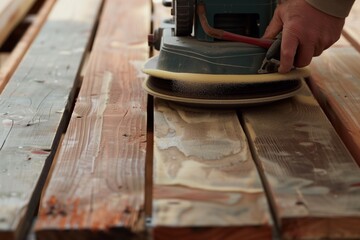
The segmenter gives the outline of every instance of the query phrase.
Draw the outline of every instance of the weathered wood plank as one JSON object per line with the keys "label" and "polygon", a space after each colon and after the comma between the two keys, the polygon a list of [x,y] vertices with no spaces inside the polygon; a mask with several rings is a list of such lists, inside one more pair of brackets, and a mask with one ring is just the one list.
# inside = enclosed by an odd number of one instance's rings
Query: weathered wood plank
{"label": "weathered wood plank", "polygon": [[17,44],[15,48],[11,52],[8,58],[4,62],[0,62],[0,92],[2,91],[8,81],[28,49],[43,25],[50,11],[56,0],[46,0],[41,9],[36,16],[33,22],[30,27],[26,31],[24,35]]}
{"label": "weathered wood plank", "polygon": [[346,18],[346,23],[343,30],[343,34],[360,53],[360,35],[359,31],[360,21],[360,2],[356,0],[351,11],[347,19]]}
{"label": "weathered wood plank", "polygon": [[1,0],[0,5],[0,47],[11,32],[21,20],[25,15],[26,13],[31,7],[34,4],[35,0]]}
{"label": "weathered wood plank", "polygon": [[271,239],[271,226],[267,209],[267,204],[260,179],[250,153],[244,133],[240,125],[236,112],[232,111],[220,111],[205,109],[188,108],[157,99],[155,99],[154,122],[154,168],[153,219],[154,239]]}
{"label": "weathered wood plank", "polygon": [[256,158],[263,171],[274,207],[277,216],[277,220],[280,224],[284,239],[360,239],[360,233],[360,170],[340,139],[306,86],[304,85],[303,91],[293,98],[269,105],[243,110],[244,124]]}
{"label": "weathered wood plank", "polygon": [[100,6],[100,0],[84,0],[80,1],[64,0],[59,0],[50,15],[46,23],[2,93],[0,97],[0,197],[0,239],[21,239],[31,223],[40,195],[41,188],[43,184],[60,136],[64,130],[69,108],[74,96],[73,88],[93,29]]}
{"label": "weathered wood plank", "polygon": [[124,239],[137,237],[144,228],[144,183],[146,136],[146,95],[140,86],[144,77],[140,72],[140,68],[144,60],[148,58],[147,34],[150,28],[150,0],[106,0],[87,68],[80,91],[53,174],[40,206],[39,217],[35,228],[38,239],[102,239],[109,238]]}
{"label": "weathered wood plank", "polygon": [[360,54],[355,49],[351,47],[330,48],[319,57],[313,60],[311,67],[312,74],[309,83],[314,94],[344,142],[356,160],[360,165],[360,71],[358,64],[360,60]]}
{"label": "weathered wood plank", "polygon": [[351,42],[351,44],[343,38],[337,44],[326,51],[319,57],[314,59],[310,66],[312,73],[309,82],[312,91],[335,128],[354,157],[356,161],[360,164],[360,108],[359,104],[360,98],[360,71],[357,64],[360,60],[360,53],[354,49],[351,45],[355,46],[360,43],[356,35],[358,31],[358,24],[360,13],[360,2],[356,1],[351,13],[347,19],[343,33]]}

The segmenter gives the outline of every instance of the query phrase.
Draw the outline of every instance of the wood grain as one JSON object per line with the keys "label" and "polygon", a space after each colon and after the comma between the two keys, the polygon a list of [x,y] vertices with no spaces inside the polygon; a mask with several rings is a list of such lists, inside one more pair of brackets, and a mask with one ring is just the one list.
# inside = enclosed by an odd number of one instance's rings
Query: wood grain
{"label": "wood grain", "polygon": [[100,1],[94,0],[73,1],[69,0],[59,0],[41,31],[0,96],[0,115],[1,119],[0,132],[0,239],[22,239],[32,220],[40,195],[41,188],[43,184],[60,136],[65,127],[66,120],[69,116],[68,111],[74,97],[73,87],[77,77],[95,22],[100,6]]}
{"label": "wood grain", "polygon": [[243,110],[243,119],[255,157],[262,169],[270,193],[268,197],[272,200],[278,221],[281,227],[282,234],[284,239],[356,239],[360,238],[360,184],[360,170],[329,122],[309,90],[304,84],[302,92],[293,98],[264,106]]}
{"label": "wood grain", "polygon": [[221,111],[183,107],[163,100],[155,99],[154,120],[154,175],[153,226],[155,239],[240,239],[244,237],[248,239],[271,239],[271,227],[266,201],[260,179],[250,153],[245,137],[235,111]]}
{"label": "wood grain", "polygon": [[355,49],[351,47],[332,48],[325,52],[321,57],[314,59],[311,68],[311,78],[309,81],[311,88],[322,107],[346,145],[358,163],[360,165],[360,80],[360,71],[357,63],[360,61],[360,55]]}
{"label": "wood grain", "polygon": [[1,0],[0,5],[0,46],[2,45],[8,36],[11,32],[17,25],[25,15],[26,13],[31,7],[34,4],[35,0]]}
{"label": "wood grain", "polygon": [[309,84],[315,96],[328,117],[359,165],[360,163],[360,108],[359,104],[360,94],[360,71],[358,65],[360,58],[360,54],[353,46],[357,47],[359,43],[359,39],[356,35],[358,30],[360,11],[360,2],[356,1],[350,14],[346,21],[345,27],[343,33],[347,39],[351,41],[350,43],[342,37],[341,41],[326,51],[319,57],[314,59],[310,66],[312,74],[309,80]]}
{"label": "wood grain", "polygon": [[16,46],[11,52],[8,58],[4,62],[0,62],[0,92],[1,92],[12,75],[16,69],[21,60],[39,32],[56,0],[46,0],[34,20],[30,27],[27,29],[25,33]]}
{"label": "wood grain", "polygon": [[106,0],[87,68],[76,104],[50,181],[43,200],[40,205],[39,219],[36,225],[37,239],[111,239],[124,239],[141,237],[144,226],[144,183],[146,136],[146,95],[141,86],[144,75],[139,71],[143,61],[148,58],[148,48],[146,40],[150,27],[150,2],[146,0]]}

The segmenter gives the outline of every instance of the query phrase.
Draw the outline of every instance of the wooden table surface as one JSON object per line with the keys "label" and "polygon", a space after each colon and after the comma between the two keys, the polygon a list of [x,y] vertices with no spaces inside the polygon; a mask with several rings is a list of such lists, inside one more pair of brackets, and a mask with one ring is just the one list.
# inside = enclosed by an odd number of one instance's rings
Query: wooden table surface
{"label": "wooden table surface", "polygon": [[[142,65],[150,57],[158,53],[147,46],[147,35],[164,19],[170,17],[170,9],[162,6],[161,1],[127,0],[19,0],[0,2],[0,26],[5,23],[7,30],[0,33],[4,38],[4,46],[0,51],[0,83],[2,91],[0,99],[0,239],[164,239],[251,239],[360,239],[360,77],[359,30],[360,2],[356,2],[344,28],[341,39],[310,64],[311,77],[304,79],[301,91],[294,97],[269,104],[252,107],[237,107],[222,109],[188,106],[148,96],[141,86],[147,76],[141,72]],[[30,23],[12,50],[4,47],[15,39],[9,35],[16,25],[7,23],[8,8]],[[32,7],[26,18],[23,13]]]}

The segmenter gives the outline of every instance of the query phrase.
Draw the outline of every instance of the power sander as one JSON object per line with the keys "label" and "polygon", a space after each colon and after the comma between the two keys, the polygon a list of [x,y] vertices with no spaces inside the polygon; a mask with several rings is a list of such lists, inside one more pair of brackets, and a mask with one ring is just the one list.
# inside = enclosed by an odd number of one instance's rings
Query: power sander
{"label": "power sander", "polygon": [[309,71],[305,69],[294,69],[285,75],[277,72],[280,62],[281,33],[274,39],[265,39],[261,38],[272,17],[277,4],[277,0],[176,0],[168,1],[164,0],[163,4],[170,7],[173,17],[164,21],[149,37],[149,45],[160,51],[158,55],[148,60],[145,64],[142,71],[150,76],[143,84],[144,89],[151,95],[165,99],[189,104],[212,105],[249,105],[270,102],[290,97],[296,94],[301,88],[302,78],[309,75]]}

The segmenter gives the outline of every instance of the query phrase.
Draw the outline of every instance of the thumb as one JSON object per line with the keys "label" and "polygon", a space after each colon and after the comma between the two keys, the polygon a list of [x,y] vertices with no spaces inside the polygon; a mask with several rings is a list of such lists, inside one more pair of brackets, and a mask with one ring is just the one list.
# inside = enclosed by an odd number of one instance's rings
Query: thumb
{"label": "thumb", "polygon": [[274,15],[267,28],[262,38],[273,39],[280,33],[283,27],[283,23],[280,16],[280,9],[279,11],[280,4],[276,10],[275,9]]}

